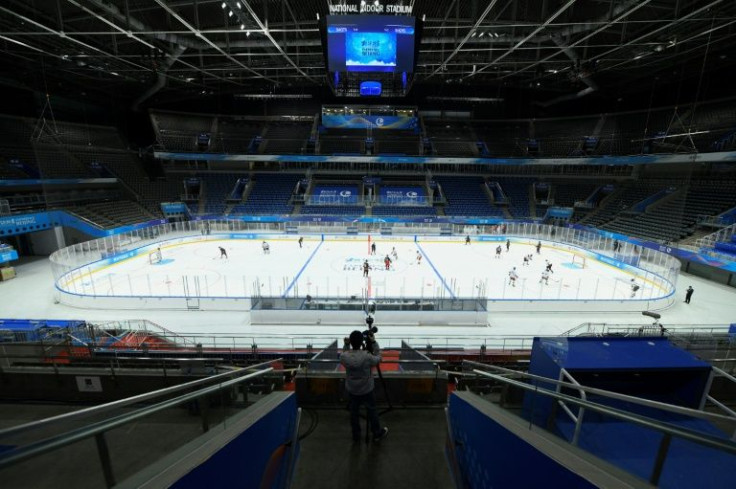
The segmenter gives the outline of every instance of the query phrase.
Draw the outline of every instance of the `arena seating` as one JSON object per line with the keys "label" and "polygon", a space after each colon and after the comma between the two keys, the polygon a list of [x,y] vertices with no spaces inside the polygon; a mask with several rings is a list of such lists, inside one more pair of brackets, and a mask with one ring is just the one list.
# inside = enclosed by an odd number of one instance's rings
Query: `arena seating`
{"label": "arena seating", "polygon": [[224,117],[218,117],[217,130],[212,136],[210,151],[215,152],[220,152],[232,154],[243,153],[248,153],[252,148],[253,139],[261,135],[263,131],[264,123],[260,121],[241,120]]}
{"label": "arena seating", "polygon": [[659,204],[652,205],[646,212],[633,215],[621,215],[612,221],[605,224],[602,228],[634,236],[657,241],[670,242],[682,239],[692,234],[699,219],[708,216],[715,216],[732,207],[736,201],[736,182],[731,181],[719,182],[705,180],[693,182],[688,185],[683,186],[683,190],[673,197]]}
{"label": "arena seating", "polygon": [[430,139],[434,154],[442,156],[457,156],[474,157],[479,155],[476,145],[477,138],[473,128],[470,124],[463,122],[452,122],[436,120],[425,120],[426,135]]}
{"label": "arena seating", "polygon": [[200,200],[204,193],[204,214],[222,214],[225,210],[227,205],[225,201],[228,195],[233,188],[237,180],[243,174],[227,173],[205,173],[201,174],[196,174],[203,184],[203,191],[200,195]]}
{"label": "arena seating", "polygon": [[645,181],[624,184],[620,186],[609,196],[602,202],[600,207],[579,222],[592,227],[604,227],[602,225],[616,218],[617,214],[628,209],[632,206],[648,197],[653,195],[669,186],[669,183]]}
{"label": "arena seating", "polygon": [[157,218],[136,203],[126,200],[113,201],[90,203],[84,205],[68,207],[66,209],[71,212],[104,228],[111,228],[148,221]]}
{"label": "arena seating", "polygon": [[253,188],[245,203],[234,206],[230,213],[231,215],[244,214],[290,214],[293,210],[293,205],[289,204],[290,199],[298,181],[304,176],[300,174],[260,174],[253,176],[254,183]]}
{"label": "arena seating", "polygon": [[592,135],[598,118],[575,118],[573,119],[539,119],[533,121],[534,134],[534,138],[538,141],[540,146],[539,155],[543,157],[559,157],[578,156],[582,155],[582,146],[583,138]]}
{"label": "arena seating", "polygon": [[566,207],[573,207],[576,201],[582,201],[591,195],[594,190],[600,186],[598,182],[552,182],[552,197],[555,206]]}
{"label": "arena seating", "polygon": [[528,123],[516,121],[504,121],[498,122],[484,121],[473,124],[473,126],[480,140],[485,144],[488,149],[490,157],[497,157],[501,156],[518,157],[526,155],[526,142],[528,138]]}
{"label": "arena seating", "polygon": [[310,215],[318,215],[322,214],[327,215],[338,215],[361,216],[365,214],[365,206],[347,205],[304,205],[301,209],[301,214]]}
{"label": "arena seating", "polygon": [[531,185],[534,181],[534,178],[516,177],[503,177],[494,179],[498,181],[509,201],[509,211],[514,218],[524,218],[530,216],[530,207],[529,202],[531,189]]}
{"label": "arena seating", "polygon": [[311,132],[312,122],[275,122],[268,125],[263,136],[264,140],[261,152],[269,154],[298,154],[302,153]]}
{"label": "arena seating", "polygon": [[[356,154],[363,155],[365,152],[365,137],[359,137],[354,131],[344,134],[344,131],[334,130],[328,132],[320,135],[319,139],[318,148],[320,154]],[[365,134],[364,130],[359,133]]]}
{"label": "arena seating", "polygon": [[377,216],[436,216],[437,214],[435,209],[430,206],[406,206],[402,205],[398,206],[380,205],[372,208],[372,215]]}
{"label": "arena seating", "polygon": [[447,203],[444,209],[445,214],[449,216],[478,216],[501,217],[504,215],[502,209],[496,207],[490,202],[490,198],[483,187],[485,183],[484,179],[478,176],[474,177],[448,176],[437,176],[435,179],[440,185],[444,193]]}
{"label": "arena seating", "polygon": [[416,155],[420,154],[420,136],[413,131],[393,130],[377,130],[373,132],[373,136],[375,143],[373,154],[391,154]]}

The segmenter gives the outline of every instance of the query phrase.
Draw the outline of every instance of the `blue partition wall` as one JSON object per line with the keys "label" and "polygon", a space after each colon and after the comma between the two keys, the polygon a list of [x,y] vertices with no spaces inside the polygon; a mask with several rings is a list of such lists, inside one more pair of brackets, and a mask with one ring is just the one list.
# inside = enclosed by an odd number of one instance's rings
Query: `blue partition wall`
{"label": "blue partition wall", "polygon": [[456,445],[447,449],[454,451],[448,454],[457,464],[455,478],[461,480],[466,488],[531,488],[535,487],[584,488],[592,488],[596,486],[527,442],[465,400],[453,393],[449,402],[448,415],[452,438]]}
{"label": "blue partition wall", "polygon": [[[211,455],[207,460],[190,471],[170,487],[180,489],[198,489],[212,487],[278,489],[288,487],[289,465],[289,446],[297,421],[297,413],[296,396],[292,394],[230,442]],[[298,447],[293,447],[297,454]]]}
{"label": "blue partition wall", "polygon": [[[709,384],[712,367],[690,353],[675,347],[664,337],[561,337],[557,338],[534,338],[529,373],[557,380],[563,369],[582,385],[698,410]],[[645,480],[651,476],[663,436],[659,431],[612,416],[585,409],[578,442],[579,447]],[[736,457],[680,438],[672,438],[660,480],[660,487],[730,487],[736,478]],[[588,394],[587,400],[705,435],[727,440],[729,436],[705,420],[624,401]],[[569,441],[574,439],[577,424],[553,399],[529,391],[524,394],[523,417]],[[542,381],[534,381],[542,389],[555,390],[556,386]],[[561,392],[579,398],[578,390],[565,388]],[[577,407],[570,406],[576,416],[582,415]]]}

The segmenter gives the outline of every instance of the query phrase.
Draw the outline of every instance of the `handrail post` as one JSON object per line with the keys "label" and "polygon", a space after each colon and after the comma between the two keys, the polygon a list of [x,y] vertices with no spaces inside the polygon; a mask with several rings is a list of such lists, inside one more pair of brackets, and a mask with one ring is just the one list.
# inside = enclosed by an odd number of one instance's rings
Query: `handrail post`
{"label": "handrail post", "polygon": [[206,396],[201,396],[195,399],[195,401],[198,405],[201,418],[203,434],[209,431],[209,420],[208,413],[209,409],[208,396],[204,395]]}
{"label": "handrail post", "polygon": [[95,439],[97,447],[98,455],[99,455],[103,473],[107,487],[110,488],[116,485],[116,483],[110,460],[110,455],[108,446],[106,442],[105,433],[102,432],[95,435]]}
{"label": "handrail post", "polygon": [[664,463],[666,459],[669,447],[671,440],[671,434],[665,433],[660,443],[652,473],[650,477],[650,483],[655,486],[657,486],[663,469]]}

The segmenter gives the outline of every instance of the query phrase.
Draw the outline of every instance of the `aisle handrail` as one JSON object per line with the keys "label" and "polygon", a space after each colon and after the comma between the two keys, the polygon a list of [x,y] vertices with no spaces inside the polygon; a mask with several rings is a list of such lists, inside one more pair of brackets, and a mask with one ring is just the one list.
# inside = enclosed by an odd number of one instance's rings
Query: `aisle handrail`
{"label": "aisle handrail", "polygon": [[[483,368],[496,370],[508,374],[525,377],[529,379],[588,393],[598,395],[612,399],[623,401],[663,410],[672,413],[694,417],[714,422],[736,423],[736,417],[720,415],[686,407],[663,403],[658,401],[628,395],[602,389],[576,384],[561,381],[550,378],[497,366],[467,360],[463,360],[463,364],[467,364]],[[481,370],[474,369],[473,372],[481,374]],[[494,378],[499,376],[493,373]]]}
{"label": "aisle handrail", "polygon": [[90,437],[98,435],[128,423],[155,413],[207,395],[265,374],[273,371],[273,367],[269,368],[240,377],[165,401],[89,425],[66,432],[60,435],[55,436],[32,443],[22,448],[10,450],[6,452],[0,453],[0,469],[11,465],[64,447]]}
{"label": "aisle handrail", "polygon": [[52,426],[61,422],[66,422],[100,414],[134,404],[154,399],[202,385],[218,381],[225,378],[244,373],[255,368],[259,368],[283,360],[279,358],[236,370],[232,370],[212,376],[138,395],[99,405],[23,424],[0,430],[0,439],[8,436]]}

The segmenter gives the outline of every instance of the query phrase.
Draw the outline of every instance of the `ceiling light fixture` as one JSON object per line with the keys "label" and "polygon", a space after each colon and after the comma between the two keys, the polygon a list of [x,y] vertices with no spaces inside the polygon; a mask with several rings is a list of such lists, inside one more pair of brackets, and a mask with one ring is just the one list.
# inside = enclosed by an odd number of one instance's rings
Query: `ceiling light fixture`
{"label": "ceiling light fixture", "polygon": [[240,26],[240,30],[244,30],[245,28],[244,24],[241,24]]}
{"label": "ceiling light fixture", "polygon": [[478,36],[479,38],[484,36],[485,34],[485,32],[481,32],[479,36]]}
{"label": "ceiling light fixture", "polygon": [[250,37],[251,33],[251,32],[249,29],[246,33],[246,36],[249,37]]}
{"label": "ceiling light fixture", "polygon": [[224,2],[222,2],[221,7],[224,10],[226,7],[226,3]]}
{"label": "ceiling light fixture", "polygon": [[233,16],[233,12],[231,11],[229,11],[228,16],[228,17],[232,17]]}

